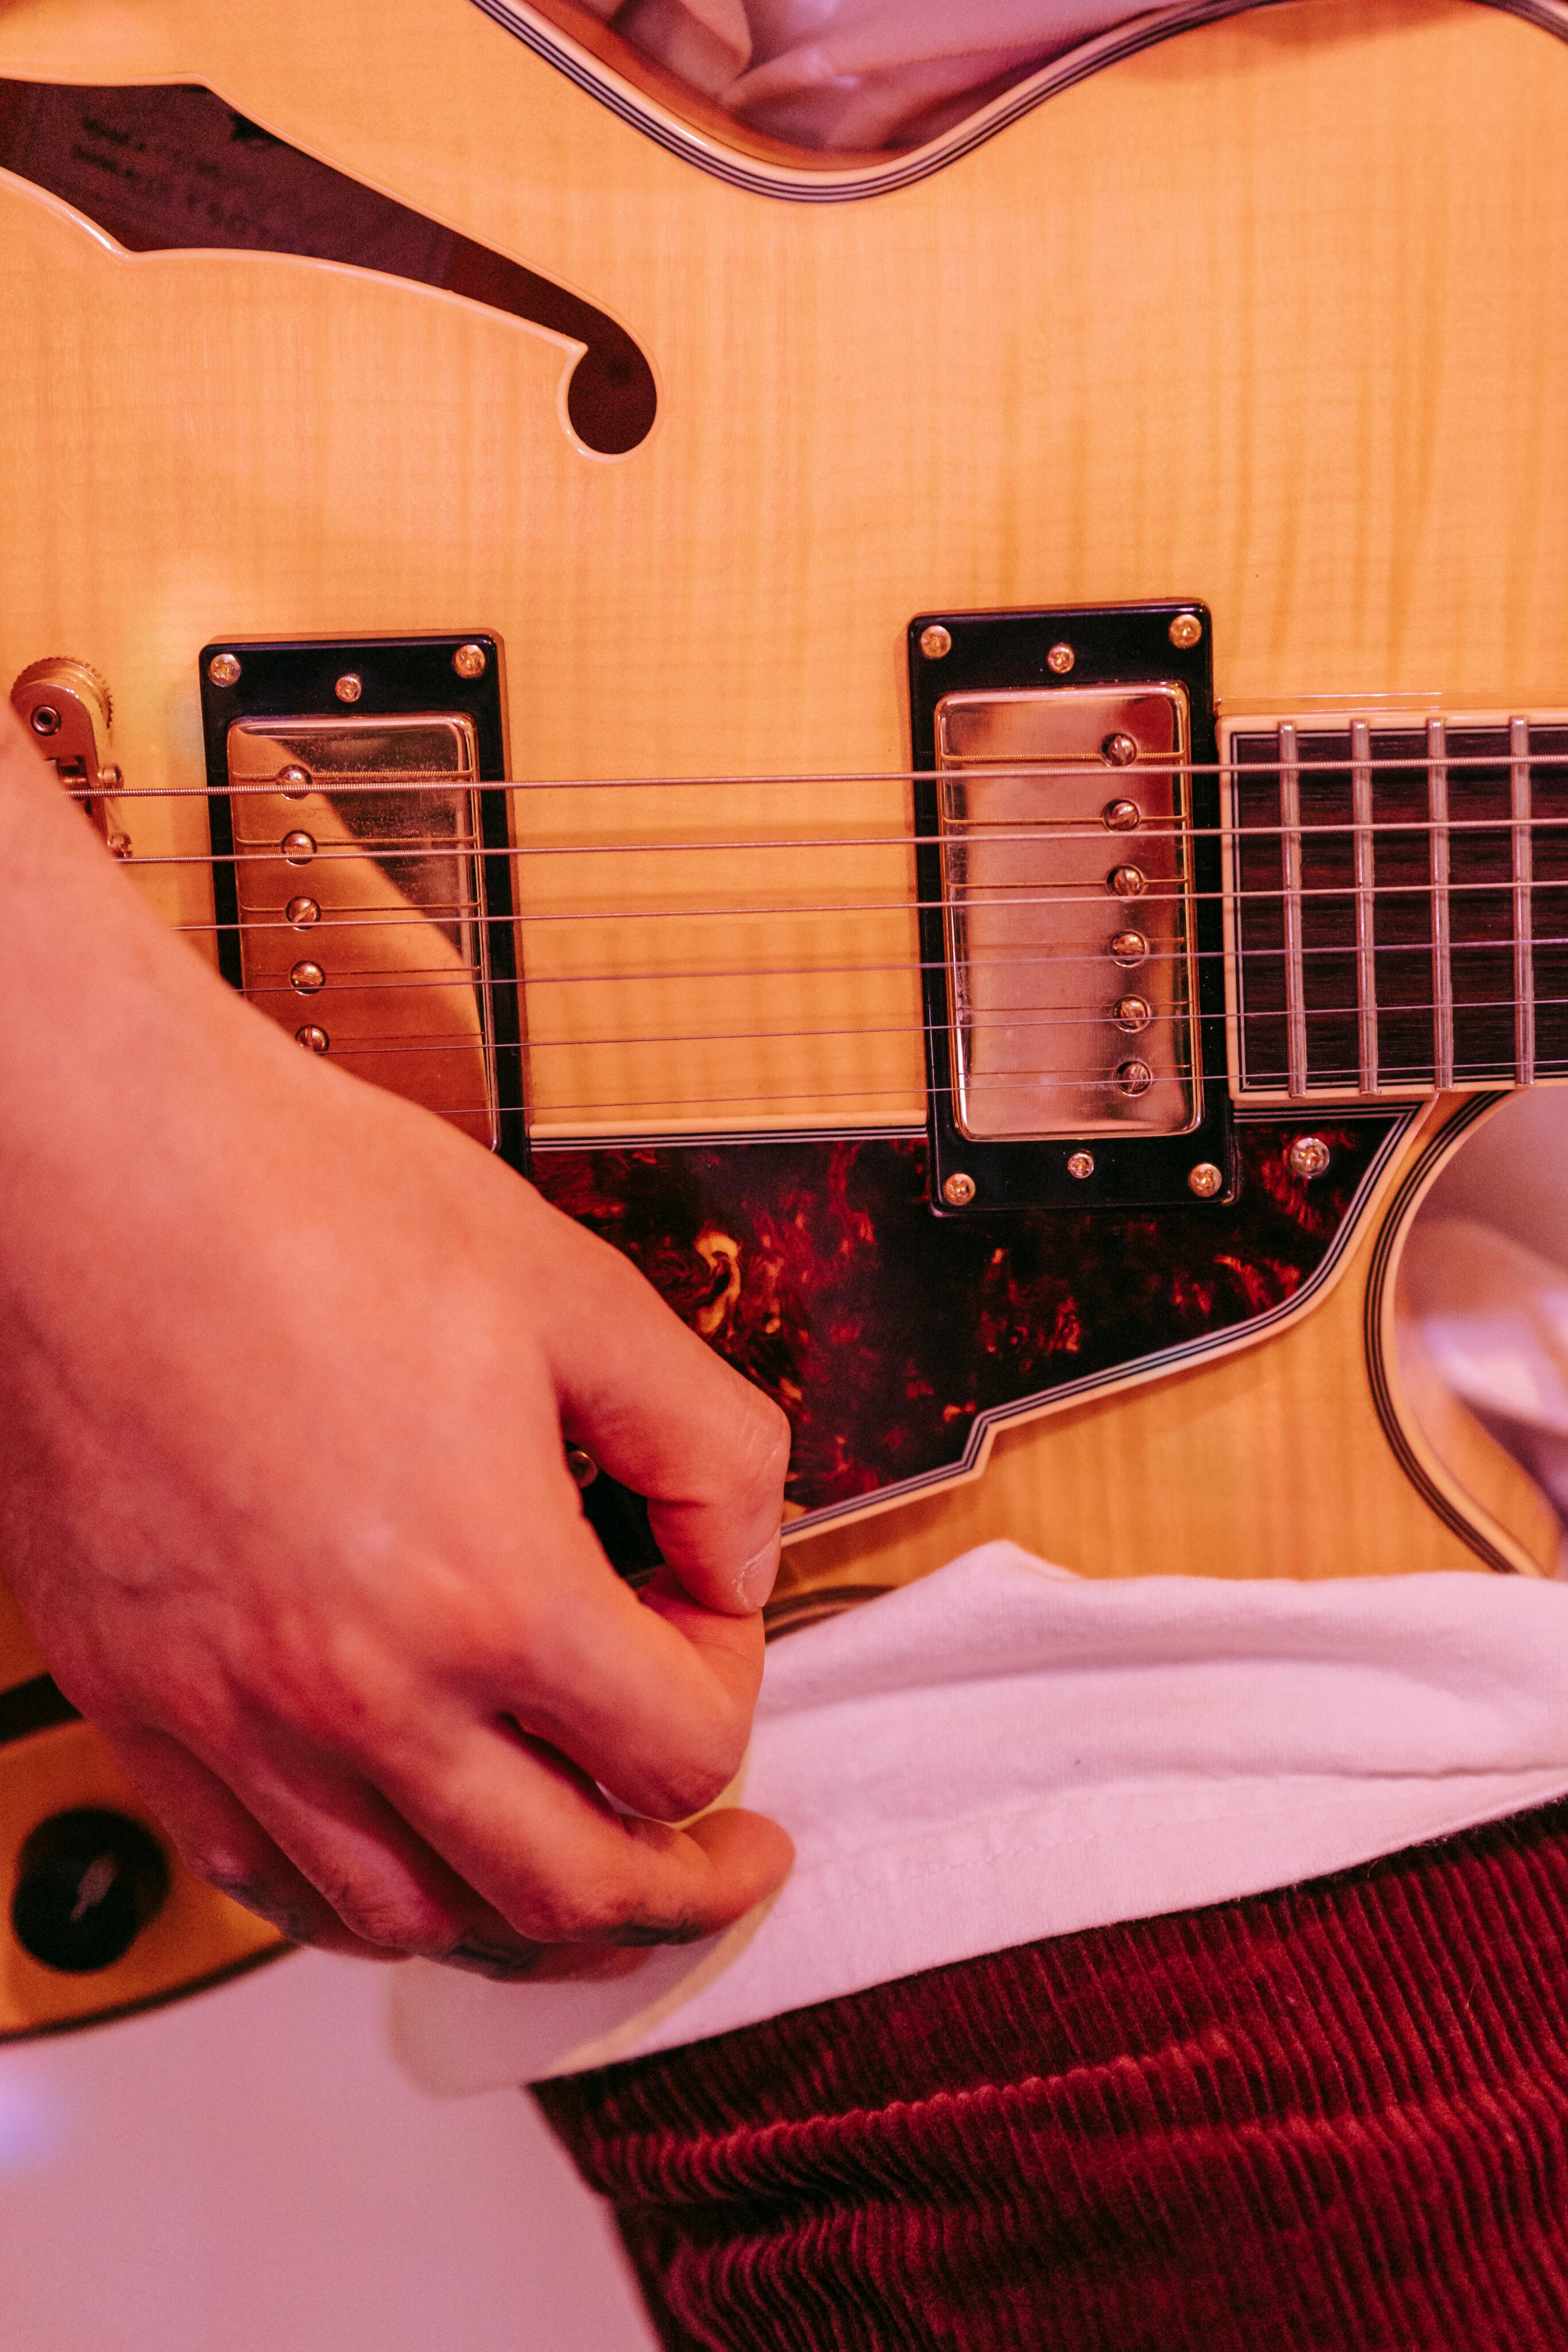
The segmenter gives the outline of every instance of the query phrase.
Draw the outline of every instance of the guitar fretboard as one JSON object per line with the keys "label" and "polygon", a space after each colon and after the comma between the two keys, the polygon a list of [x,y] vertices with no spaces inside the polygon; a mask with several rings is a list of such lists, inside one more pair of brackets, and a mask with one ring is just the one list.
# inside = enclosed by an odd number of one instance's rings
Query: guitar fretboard
{"label": "guitar fretboard", "polygon": [[1230,735],[1234,990],[1242,1092],[1273,1097],[1366,1097],[1479,1085],[1523,1085],[1568,1073],[1568,725],[1511,718],[1486,723],[1290,725]]}

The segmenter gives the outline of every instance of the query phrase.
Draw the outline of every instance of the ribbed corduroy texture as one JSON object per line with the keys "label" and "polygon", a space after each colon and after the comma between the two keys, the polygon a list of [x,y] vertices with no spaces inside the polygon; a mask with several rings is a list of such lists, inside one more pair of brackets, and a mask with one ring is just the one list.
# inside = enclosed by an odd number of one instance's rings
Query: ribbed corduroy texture
{"label": "ribbed corduroy texture", "polygon": [[1532,2352],[1568,2349],[1568,1802],[1295,1890],[1047,1941],[822,2004],[711,2042],[539,2087],[538,2097],[591,2185],[611,2200],[665,2347],[742,2352]]}

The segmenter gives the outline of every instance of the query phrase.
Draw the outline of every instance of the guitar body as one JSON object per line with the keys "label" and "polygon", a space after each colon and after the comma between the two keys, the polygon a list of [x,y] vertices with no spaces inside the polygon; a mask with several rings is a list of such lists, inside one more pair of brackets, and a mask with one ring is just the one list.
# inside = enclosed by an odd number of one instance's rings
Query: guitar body
{"label": "guitar body", "polygon": [[[1559,710],[1568,687],[1568,52],[1553,13],[1444,0],[1290,0],[1194,26],[1044,96],[969,150],[841,173],[725,147],[649,97],[620,110],[464,0],[276,0],[245,12],[168,0],[114,14],[77,0],[13,0],[0,11],[0,79],[128,91],[197,83],[266,134],[526,272],[632,341],[656,386],[657,415],[629,447],[597,446],[570,393],[584,336],[386,268],[272,250],[204,250],[151,221],[131,254],[12,157],[0,181],[0,579],[4,676],[68,650],[111,682],[114,748],[133,800],[138,878],[172,921],[213,922],[197,656],[212,645],[482,632],[503,646],[511,779],[724,778],[737,831],[725,887],[781,896],[804,938],[815,840],[839,827],[839,876],[877,953],[852,978],[809,956],[716,955],[701,970],[595,978],[619,906],[689,919],[713,892],[711,843],[633,877],[645,807],[631,792],[517,793],[517,839],[559,854],[518,862],[534,1176],[547,1194],[625,1245],[700,1330],[787,1402],[799,1434],[783,1601],[898,1582],[1004,1534],[1082,1572],[1311,1576],[1552,1566],[1558,1533],[1543,1498],[1475,1424],[1407,1387],[1392,1347],[1399,1251],[1422,1194],[1492,1098],[1445,1089],[1355,1111],[1278,1104],[1239,1118],[1226,1197],[1155,1209],[1036,1204],[964,1221],[931,1213],[910,810],[906,630],[919,614],[1112,607],[1189,596],[1206,612],[1221,713]],[[0,2035],[82,2021],[188,1988],[275,1948],[273,1934],[175,1870],[164,1906],[120,1960],[71,1976],[0,1945]],[[144,1818],[86,1726],[59,1720],[0,1744],[0,1875],[45,1812],[86,1804]],[[0,1692],[43,1673],[20,1626],[0,1617]],[[1293,1176],[1291,1146],[1309,1131],[1331,1146],[1325,1174]],[[659,812],[666,840],[708,819],[695,791]],[[752,842],[788,836],[787,872]]]}

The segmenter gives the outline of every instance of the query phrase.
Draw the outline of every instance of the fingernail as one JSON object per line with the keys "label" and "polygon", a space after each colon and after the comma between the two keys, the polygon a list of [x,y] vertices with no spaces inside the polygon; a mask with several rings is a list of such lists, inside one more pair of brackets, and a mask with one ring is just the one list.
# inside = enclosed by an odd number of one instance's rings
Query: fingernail
{"label": "fingernail", "polygon": [[777,1578],[781,1557],[781,1531],[775,1533],[765,1546],[747,1561],[737,1580],[737,1596],[745,1611],[755,1612],[761,1609],[770,1595]]}

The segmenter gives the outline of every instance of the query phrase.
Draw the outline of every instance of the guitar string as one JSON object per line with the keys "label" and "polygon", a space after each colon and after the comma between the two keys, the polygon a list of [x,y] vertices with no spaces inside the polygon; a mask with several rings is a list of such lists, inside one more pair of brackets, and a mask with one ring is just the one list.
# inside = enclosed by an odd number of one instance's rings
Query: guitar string
{"label": "guitar string", "polygon": [[[1122,1030],[1103,1006],[1043,1013],[998,1013],[964,1020],[755,1029],[548,1036],[531,1033],[523,1044],[528,1053],[680,1046],[722,1045],[946,1036],[954,1026],[981,1042],[989,1034],[1072,1029],[1102,1034],[1107,1027],[1117,1027],[1124,1059],[1137,1057],[1138,1039],[1164,1027],[1187,1031],[1223,1024],[1234,1018],[1249,1030],[1285,1023],[1285,1008],[1250,1009],[1239,1016],[1190,1010],[1155,1011],[1133,1028]],[[365,1052],[471,1053],[481,1048],[477,1030],[470,1038],[415,1037],[384,1043],[349,1041],[340,1049]],[[1436,1009],[1428,1003],[1396,1003],[1378,1006],[1379,1016],[1392,1024],[1401,1016],[1427,1016]],[[1307,1008],[1308,1022],[1354,1024],[1355,1005]],[[1454,1013],[1511,1013],[1512,1000],[1456,1000]],[[1022,1087],[1052,1076],[1078,1084],[1077,1074],[1070,1070],[1015,1071],[1009,1082]],[[289,997],[286,983],[247,990],[246,1000],[256,1003],[270,996]],[[1531,999],[1538,1011],[1568,1010],[1568,995]],[[337,996],[396,992],[396,987],[365,990],[350,982]],[[308,1003],[319,1004],[323,992],[316,992]]]}
{"label": "guitar string", "polygon": [[[533,988],[693,983],[738,980],[854,978],[950,971],[953,958],[915,958],[877,962],[653,967],[561,972],[534,968],[520,975],[494,975],[493,985]],[[1167,949],[1151,943],[1145,951],[1124,957],[1113,957],[1108,942],[1094,951],[993,952],[962,958],[967,971],[1006,971],[1083,965],[1105,974],[1113,964],[1129,988],[1136,972],[1165,964],[1283,962],[1284,951],[1281,945]],[[279,919],[168,924],[166,928],[181,936],[218,939],[286,933],[299,943],[300,957],[307,956],[310,940],[347,933],[424,931],[452,921],[471,921],[477,929],[494,922],[504,930],[512,919],[486,917],[476,908],[389,915],[326,913],[304,925]],[[1437,943],[1429,938],[1378,943],[1378,959],[1430,954]],[[1453,952],[1512,954],[1511,934],[1490,940],[1450,940]],[[1354,959],[1354,942],[1348,940],[1305,944],[1301,951],[1305,960]],[[476,965],[425,967],[431,979],[458,983],[479,977]],[[1568,935],[1533,933],[1531,944],[1538,952],[1568,946]],[[356,984],[350,974],[340,984]]]}
{"label": "guitar string", "polygon": [[[398,768],[382,772],[328,769],[309,770],[311,791],[329,778],[331,789],[370,793],[430,789],[513,792],[704,790],[845,783],[1030,777],[1095,777],[1113,782],[1119,776],[1184,774],[1266,780],[1281,765],[1274,737],[1262,734],[1248,740],[1271,745],[1273,758],[1202,761],[1178,754],[1143,754],[1123,767],[1088,751],[1063,757],[957,761],[945,768],[873,768],[579,777],[485,778],[456,773],[450,769]],[[1516,764],[1542,769],[1568,767],[1568,724],[1552,724],[1552,732],[1565,740],[1562,751],[1535,746],[1517,757],[1505,747],[1473,752],[1390,754],[1356,763],[1346,750],[1328,758],[1308,756],[1309,745],[1320,736],[1302,736],[1297,764],[1303,777],[1338,777],[1360,766],[1372,774],[1422,774],[1435,767],[1508,773]],[[88,786],[80,778],[67,783],[78,796],[97,797],[107,789],[114,798],[190,798],[287,795],[276,778],[221,784]]]}
{"label": "guitar string", "polygon": [[[1352,903],[1363,898],[1385,905],[1395,899],[1432,898],[1432,882],[1379,883],[1364,892],[1343,881],[1304,887],[1294,894],[1281,887],[1204,889],[1156,877],[1142,892],[1127,897],[1080,883],[1030,889],[1017,884],[977,886],[999,894],[981,898],[970,895],[748,905],[580,908],[493,914],[475,904],[474,919],[522,927],[591,923],[617,924],[708,920],[805,919],[852,915],[955,911],[960,914],[992,914],[1011,909],[1095,908],[1103,912],[1124,909],[1126,925],[1135,928],[1139,907],[1180,907],[1219,902],[1248,908],[1294,898]],[[1533,892],[1568,891],[1568,876],[1536,877],[1518,884],[1502,877],[1443,885],[1446,899],[1511,895],[1520,887]],[[116,861],[121,864],[167,867],[212,866],[225,861],[193,857]]]}
{"label": "guitar string", "polygon": [[[838,1102],[858,1108],[880,1098],[899,1104],[959,1096],[964,1090],[948,1085],[904,1085],[835,1088],[810,1087],[746,1094],[730,1089],[706,1094],[554,1099],[527,1107],[536,1138],[561,1148],[593,1148],[598,1139],[592,1130],[575,1137],[538,1133],[567,1118],[601,1121],[613,1112],[632,1118],[660,1116],[650,1134],[667,1134],[671,1123],[710,1109],[734,1115],[781,1116],[791,1104],[810,1105],[813,1122],[827,1126],[819,1107]],[[1322,1115],[1375,1109],[1382,1100],[1429,1097],[1437,1092],[1431,1061],[1382,1065],[1377,1094],[1359,1094],[1357,1067],[1348,1065],[1313,1073],[1307,1095],[1288,1097],[1283,1066],[1249,1082],[1243,1103],[1289,1118],[1314,1107]],[[967,1095],[1018,1096],[1034,1103],[1041,1092],[1082,1095],[1092,1092],[1128,1101],[1113,1079],[987,1079],[970,1083]],[[1501,1057],[1484,1070],[1464,1076],[1458,1091],[1520,1090],[1511,1064]],[[443,1118],[490,1119],[524,1105],[486,1102],[431,1106]],[[1082,1129],[1073,1125],[1054,1138],[1026,1134],[967,1139],[980,1144],[1075,1139]],[[1108,1124],[1098,1139],[1108,1141],[1141,1134],[1135,1118]],[[1541,1070],[1537,1084],[1568,1082],[1568,1063]],[[924,1109],[916,1108],[911,1118],[891,1123],[914,1135],[924,1130]],[[1156,1139],[1180,1143],[1181,1130],[1155,1130]],[[688,1139],[695,1149],[713,1139],[695,1129]],[[637,1148],[637,1136],[624,1138],[628,1148]]]}

